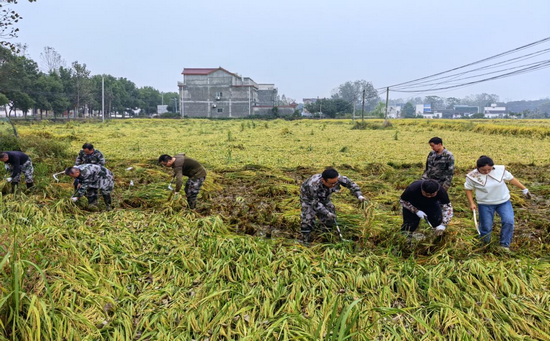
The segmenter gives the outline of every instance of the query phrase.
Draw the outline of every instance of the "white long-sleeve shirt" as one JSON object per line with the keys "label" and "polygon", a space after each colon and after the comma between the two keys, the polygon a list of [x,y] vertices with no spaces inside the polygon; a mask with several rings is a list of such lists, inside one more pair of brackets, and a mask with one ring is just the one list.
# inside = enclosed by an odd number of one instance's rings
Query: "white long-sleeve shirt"
{"label": "white long-sleeve shirt", "polygon": [[475,190],[475,196],[478,204],[489,205],[497,205],[505,202],[510,199],[510,193],[505,181],[511,181],[514,177],[510,172],[506,171],[504,165],[495,165],[492,171],[488,174],[480,174],[477,169],[472,170],[466,177],[466,181],[464,184],[465,190]]}

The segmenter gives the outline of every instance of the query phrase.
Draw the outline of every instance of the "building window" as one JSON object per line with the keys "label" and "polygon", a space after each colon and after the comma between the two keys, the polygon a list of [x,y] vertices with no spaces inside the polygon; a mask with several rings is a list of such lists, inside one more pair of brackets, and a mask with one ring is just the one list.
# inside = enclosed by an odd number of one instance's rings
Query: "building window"
{"label": "building window", "polygon": [[217,111],[219,113],[223,112],[223,108],[218,108]]}

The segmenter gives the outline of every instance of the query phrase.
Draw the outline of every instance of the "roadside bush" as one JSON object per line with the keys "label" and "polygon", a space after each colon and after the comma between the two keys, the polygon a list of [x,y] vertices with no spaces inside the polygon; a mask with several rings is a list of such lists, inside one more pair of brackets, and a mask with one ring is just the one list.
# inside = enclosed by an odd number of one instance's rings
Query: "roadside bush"
{"label": "roadside bush", "polygon": [[0,151],[20,151],[21,149],[20,141],[17,137],[12,134],[8,133],[0,133]]}
{"label": "roadside bush", "polygon": [[21,150],[30,155],[41,158],[58,158],[63,159],[71,156],[70,152],[71,148],[70,144],[66,141],[48,137],[33,135],[28,135],[21,138]]}

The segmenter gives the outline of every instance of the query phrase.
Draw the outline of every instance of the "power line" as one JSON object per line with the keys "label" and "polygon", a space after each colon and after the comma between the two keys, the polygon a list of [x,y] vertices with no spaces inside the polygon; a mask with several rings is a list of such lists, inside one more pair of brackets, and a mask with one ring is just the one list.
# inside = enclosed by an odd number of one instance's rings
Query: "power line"
{"label": "power line", "polygon": [[[492,69],[503,66],[513,64],[545,54],[550,52],[550,48],[548,48],[525,55],[488,65],[462,72],[446,76],[431,79],[418,82],[414,82],[406,86],[397,86],[392,89],[400,89],[398,88],[406,89],[419,86],[418,85],[426,84],[433,81],[438,80],[451,78],[456,80],[456,77],[477,71],[484,70]],[[476,76],[472,76],[469,78],[474,78]],[[485,74],[481,74],[477,76],[484,75]],[[508,70],[507,68],[502,71]]]}
{"label": "power line", "polygon": [[470,63],[448,70],[441,72],[436,73],[431,75],[419,78],[413,80],[392,85],[379,88],[377,90],[389,87],[391,88],[400,86],[431,78],[437,76],[441,75],[461,69],[474,65],[478,64],[510,54],[541,44],[550,41],[550,37],[545,38],[526,45],[521,46],[517,48],[500,53],[483,59]]}
{"label": "power line", "polygon": [[546,61],[546,62],[538,64],[534,66],[528,67],[518,70],[504,74],[475,81],[465,83],[451,86],[437,88],[413,90],[391,90],[397,92],[407,92],[412,93],[429,92],[433,91],[453,89],[467,86],[487,81],[510,77],[521,74],[531,72],[550,67],[550,61]]}
{"label": "power line", "polygon": [[[459,78],[453,78],[453,79],[440,82],[430,83],[423,82],[403,88],[392,89],[392,91],[409,90],[425,86],[432,86],[456,83],[456,82],[468,79],[478,78],[484,76],[492,74],[496,74],[512,70],[523,68],[527,69],[531,67],[535,67],[540,65],[544,65],[550,62],[550,58],[549,60],[547,60],[526,64],[521,65],[513,67],[480,74]],[[452,76],[457,77],[461,74]]]}

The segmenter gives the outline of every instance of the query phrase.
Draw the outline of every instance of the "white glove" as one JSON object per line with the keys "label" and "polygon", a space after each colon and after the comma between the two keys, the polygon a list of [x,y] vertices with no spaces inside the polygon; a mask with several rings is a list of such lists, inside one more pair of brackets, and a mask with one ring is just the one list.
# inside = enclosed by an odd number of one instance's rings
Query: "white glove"
{"label": "white glove", "polygon": [[424,219],[427,218],[427,214],[424,212],[420,210],[419,209],[416,213],[416,214],[420,219]]}
{"label": "white glove", "polygon": [[71,197],[71,200],[74,202],[78,201],[79,198],[77,197]]}
{"label": "white glove", "polygon": [[522,190],[523,195],[527,198],[530,198],[531,196],[529,190],[526,188]]}
{"label": "white glove", "polygon": [[11,182],[13,180],[11,179],[13,178],[10,177],[6,178],[6,180],[7,182]]}
{"label": "white glove", "polygon": [[435,229],[437,231],[445,231],[446,227],[447,226],[442,225],[438,225]]}
{"label": "white glove", "polygon": [[361,196],[358,197],[358,200],[361,202],[365,201],[365,197],[361,195]]}

